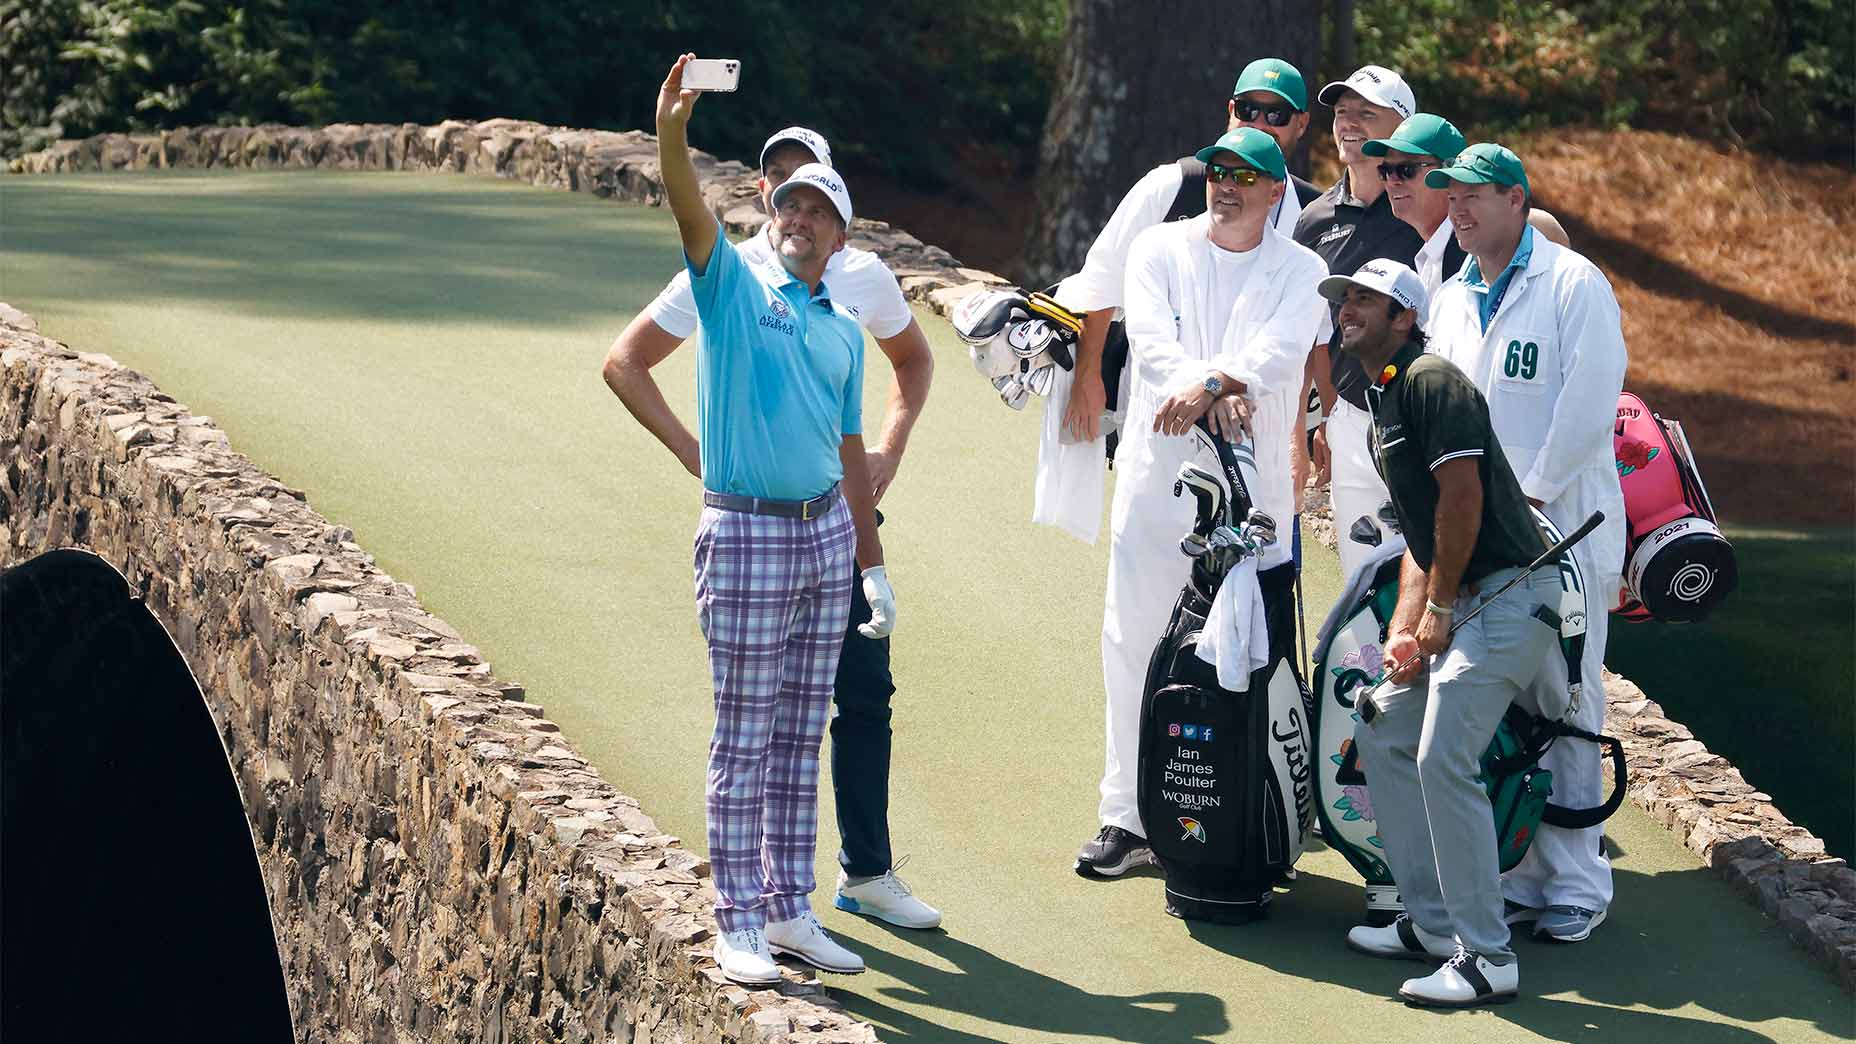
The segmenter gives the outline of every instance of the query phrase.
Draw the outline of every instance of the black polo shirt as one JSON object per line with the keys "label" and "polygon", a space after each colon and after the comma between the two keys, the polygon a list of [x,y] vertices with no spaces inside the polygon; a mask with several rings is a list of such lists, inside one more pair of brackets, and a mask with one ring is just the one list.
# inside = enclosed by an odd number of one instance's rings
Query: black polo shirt
{"label": "black polo shirt", "polygon": [[1367,395],[1373,417],[1371,442],[1377,469],[1386,485],[1413,558],[1427,571],[1432,565],[1439,488],[1432,471],[1443,462],[1476,456],[1483,489],[1481,522],[1477,540],[1461,580],[1471,583],[1497,570],[1528,565],[1547,549],[1523,492],[1491,427],[1486,400],[1468,377],[1447,360],[1408,342],[1392,359],[1389,378],[1382,373]]}
{"label": "black polo shirt", "polygon": [[[1384,192],[1370,205],[1360,203],[1348,189],[1348,174],[1344,171],[1339,182],[1302,210],[1293,237],[1296,242],[1315,251],[1327,265],[1330,275],[1352,275],[1363,263],[1376,258],[1385,258],[1411,265],[1425,242],[1418,232],[1392,212],[1388,198]],[[1329,345],[1331,373],[1338,394],[1360,409],[1368,409],[1364,391],[1368,382],[1356,358],[1340,350],[1337,322]],[[1337,318],[1338,304],[1330,305],[1330,319]]]}

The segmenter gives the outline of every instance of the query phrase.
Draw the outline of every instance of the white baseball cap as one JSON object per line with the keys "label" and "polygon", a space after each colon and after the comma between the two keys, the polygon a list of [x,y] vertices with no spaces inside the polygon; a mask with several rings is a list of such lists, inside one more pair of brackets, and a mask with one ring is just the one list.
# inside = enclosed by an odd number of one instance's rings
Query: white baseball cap
{"label": "white baseball cap", "polygon": [[1410,117],[1417,111],[1415,95],[1412,89],[1398,72],[1378,65],[1366,65],[1356,71],[1344,81],[1337,81],[1327,84],[1318,94],[1318,102],[1331,107],[1344,91],[1351,89],[1374,104],[1394,110],[1402,119]]}
{"label": "white baseball cap", "polygon": [[1404,308],[1416,310],[1421,325],[1428,306],[1428,296],[1421,279],[1410,266],[1388,258],[1378,258],[1367,261],[1352,276],[1332,275],[1325,278],[1319,283],[1319,292],[1323,298],[1336,303],[1343,302],[1348,286],[1358,286],[1390,297]]}
{"label": "white baseball cap", "polygon": [[760,153],[760,167],[764,173],[768,156],[778,145],[789,142],[797,144],[811,152],[816,162],[829,167],[831,163],[831,153],[827,140],[820,134],[808,128],[800,126],[791,126],[776,132],[767,139]]}
{"label": "white baseball cap", "polygon": [[774,189],[771,198],[772,205],[777,209],[785,196],[799,186],[810,186],[824,193],[834,205],[847,229],[851,222],[853,213],[851,198],[842,178],[830,167],[822,163],[808,163],[799,167],[778,187]]}

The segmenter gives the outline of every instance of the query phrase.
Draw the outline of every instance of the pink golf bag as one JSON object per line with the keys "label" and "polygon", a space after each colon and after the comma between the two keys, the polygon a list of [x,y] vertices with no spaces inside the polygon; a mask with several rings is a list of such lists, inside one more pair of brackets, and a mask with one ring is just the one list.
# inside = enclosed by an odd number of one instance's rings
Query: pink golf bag
{"label": "pink golf bag", "polygon": [[1614,612],[1628,620],[1700,621],[1734,589],[1738,578],[1732,546],[1723,536],[1680,423],[1654,414],[1637,395],[1625,391],[1619,398],[1614,436],[1614,451],[1624,499],[1628,531],[1622,596]]}

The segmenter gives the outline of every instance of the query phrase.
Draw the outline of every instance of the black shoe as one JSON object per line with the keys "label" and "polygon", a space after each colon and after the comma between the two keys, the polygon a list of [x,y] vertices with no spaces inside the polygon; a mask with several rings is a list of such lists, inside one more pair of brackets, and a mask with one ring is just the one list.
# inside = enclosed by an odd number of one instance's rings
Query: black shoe
{"label": "black shoe", "polygon": [[1084,877],[1117,877],[1136,867],[1156,865],[1155,857],[1145,838],[1115,826],[1104,826],[1095,839],[1082,846],[1075,863],[1075,872]]}

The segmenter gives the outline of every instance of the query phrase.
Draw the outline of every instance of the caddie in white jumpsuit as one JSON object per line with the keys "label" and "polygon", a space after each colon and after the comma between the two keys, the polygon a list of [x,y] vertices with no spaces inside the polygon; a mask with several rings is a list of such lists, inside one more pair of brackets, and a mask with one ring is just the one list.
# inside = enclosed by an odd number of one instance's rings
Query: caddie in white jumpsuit
{"label": "caddie in white jumpsuit", "polygon": [[[1193,526],[1194,502],[1172,495],[1179,465],[1191,457],[1188,431],[1210,411],[1215,430],[1233,434],[1247,413],[1256,446],[1258,484],[1251,492],[1255,507],[1282,522],[1292,517],[1293,501],[1288,454],[1290,430],[1300,422],[1300,377],[1320,314],[1317,284],[1326,271],[1319,258],[1272,227],[1270,218],[1287,180],[1282,151],[1268,134],[1241,127],[1196,154],[1207,166],[1207,214],[1147,229],[1130,249],[1124,299],[1130,350],[1130,395],[1111,514],[1111,549],[1102,641],[1107,708],[1107,747],[1099,813],[1102,830],[1078,855],[1077,870],[1086,876],[1115,876],[1153,860],[1137,808],[1136,781],[1142,696],[1147,664],[1191,567],[1178,542]],[[1258,564],[1272,646],[1293,632],[1293,563],[1285,540],[1267,549]]]}
{"label": "caddie in white jumpsuit", "polygon": [[[1522,162],[1512,151],[1490,142],[1465,149],[1452,165],[1426,174],[1427,186],[1448,190],[1456,239],[1471,257],[1463,270],[1444,284],[1430,310],[1431,350],[1451,360],[1473,380],[1487,400],[1494,430],[1525,495],[1565,533],[1601,509],[1606,521],[1572,550],[1588,586],[1585,648],[1581,666],[1584,690],[1567,720],[1585,730],[1602,732],[1606,706],[1602,675],[1609,609],[1617,603],[1625,546],[1625,514],[1613,451],[1613,427],[1627,363],[1618,304],[1606,277],[1590,260],[1537,234],[1528,221],[1530,191]],[[1610,865],[1602,850],[1602,826],[1572,831],[1543,824],[1525,860],[1503,878],[1509,923],[1534,921],[1536,935],[1567,942],[1581,941],[1604,920],[1613,892]],[[1598,805],[1603,791],[1601,748],[1592,743],[1566,741],[1554,744],[1541,763],[1554,773],[1554,801],[1569,808]]]}

